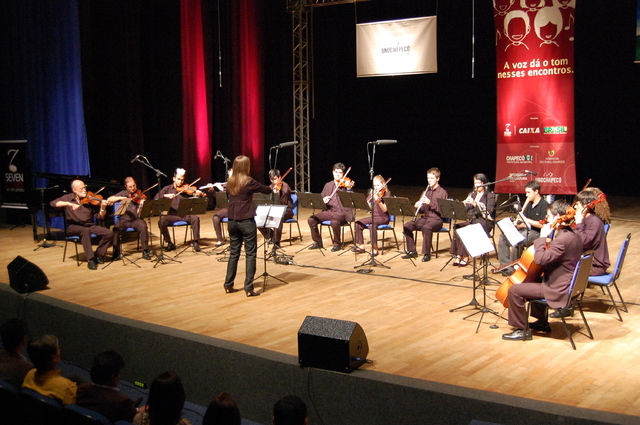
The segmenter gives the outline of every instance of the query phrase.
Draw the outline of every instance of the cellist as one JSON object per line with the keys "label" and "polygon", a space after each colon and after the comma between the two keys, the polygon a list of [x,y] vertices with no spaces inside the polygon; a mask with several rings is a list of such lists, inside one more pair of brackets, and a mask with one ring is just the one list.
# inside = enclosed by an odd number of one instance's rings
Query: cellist
{"label": "cellist", "polygon": [[[571,279],[582,253],[582,241],[579,235],[572,230],[570,221],[562,220],[570,208],[574,212],[566,200],[556,200],[547,209],[547,223],[542,227],[539,238],[535,240],[533,245],[535,249],[533,261],[543,268],[542,282],[525,282],[511,286],[508,293],[508,324],[514,328],[512,332],[502,335],[502,339],[513,340],[531,339],[531,333],[524,334],[524,328],[528,319],[525,306],[525,298],[545,298],[551,308],[559,309],[565,306],[569,295]],[[533,331],[552,332],[547,320],[545,308],[535,303],[531,308],[532,316],[539,319],[528,326]]]}

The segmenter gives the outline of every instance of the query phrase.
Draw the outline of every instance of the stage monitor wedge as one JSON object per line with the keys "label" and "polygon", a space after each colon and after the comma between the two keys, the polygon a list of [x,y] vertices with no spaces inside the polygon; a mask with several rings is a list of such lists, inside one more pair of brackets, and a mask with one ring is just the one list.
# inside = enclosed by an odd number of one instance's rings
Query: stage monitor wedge
{"label": "stage monitor wedge", "polygon": [[307,316],[301,326],[298,333],[299,363],[301,367],[312,367],[329,370],[348,373],[356,369],[366,362],[369,348],[366,336],[361,326],[354,322],[311,316]]}
{"label": "stage monitor wedge", "polygon": [[21,294],[39,291],[46,289],[49,281],[44,272],[36,265],[27,260],[21,256],[17,256],[7,267],[9,275],[10,285],[15,291]]}

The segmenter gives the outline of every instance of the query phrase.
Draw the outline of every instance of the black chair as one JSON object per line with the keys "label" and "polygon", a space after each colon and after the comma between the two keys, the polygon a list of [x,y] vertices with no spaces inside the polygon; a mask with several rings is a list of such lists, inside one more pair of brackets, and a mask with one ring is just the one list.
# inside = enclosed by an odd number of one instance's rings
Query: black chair
{"label": "black chair", "polygon": [[3,418],[0,418],[0,423],[13,424],[19,423],[18,398],[19,389],[12,384],[4,380],[0,380],[0,414]]}
{"label": "black chair", "polygon": [[[577,307],[579,311],[586,329],[587,329],[589,338],[594,339],[593,335],[588,324],[582,308],[582,302],[589,278],[589,274],[593,261],[594,251],[589,251],[582,254],[574,272],[570,286],[570,294],[568,298],[567,303],[563,308],[568,309]],[[545,307],[545,313],[548,312],[549,305],[545,299],[528,299],[527,315],[529,317],[532,303],[540,304]],[[563,314],[559,314],[568,337],[574,350],[576,350],[576,346],[573,339],[565,318]],[[529,323],[526,324],[523,340],[526,340],[526,335],[529,331]]]}
{"label": "black chair", "polygon": [[73,404],[64,406],[62,410],[62,415],[65,425],[112,425],[111,421],[103,415],[90,409]]}
{"label": "black chair", "polygon": [[63,425],[64,423],[62,416],[62,404],[56,400],[43,395],[33,390],[23,388],[18,394],[18,406],[22,419],[21,424],[30,425]]}

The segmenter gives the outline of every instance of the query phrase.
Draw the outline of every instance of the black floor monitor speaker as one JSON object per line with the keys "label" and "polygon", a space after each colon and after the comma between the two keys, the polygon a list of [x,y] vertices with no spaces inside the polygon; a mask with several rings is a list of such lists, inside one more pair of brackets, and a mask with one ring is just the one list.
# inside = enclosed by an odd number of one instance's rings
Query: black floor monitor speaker
{"label": "black floor monitor speaker", "polygon": [[9,275],[10,285],[14,290],[21,294],[39,291],[45,289],[49,282],[47,277],[43,271],[36,265],[27,260],[21,256],[17,256],[7,267]]}
{"label": "black floor monitor speaker", "polygon": [[311,316],[307,316],[300,328],[298,334],[299,364],[304,367],[311,367],[348,373],[356,369],[365,362],[369,351],[368,343],[364,331],[360,325],[354,322]]}

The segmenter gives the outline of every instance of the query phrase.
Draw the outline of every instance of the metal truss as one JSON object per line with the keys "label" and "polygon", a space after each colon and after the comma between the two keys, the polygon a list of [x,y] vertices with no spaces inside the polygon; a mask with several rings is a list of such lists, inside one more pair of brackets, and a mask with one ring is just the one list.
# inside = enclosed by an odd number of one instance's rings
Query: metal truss
{"label": "metal truss", "polygon": [[301,7],[292,11],[293,59],[293,124],[294,140],[299,142],[295,149],[294,166],[295,174],[294,185],[298,192],[310,192],[310,127],[309,117],[310,103],[310,79],[308,23],[309,15],[309,9]]}
{"label": "metal truss", "polygon": [[293,61],[293,139],[299,142],[295,150],[294,166],[295,174],[294,186],[297,191],[304,192],[310,192],[310,122],[311,88],[309,50],[309,30],[308,25],[311,8],[319,6],[353,3],[366,0],[287,0],[287,10],[292,13]]}

